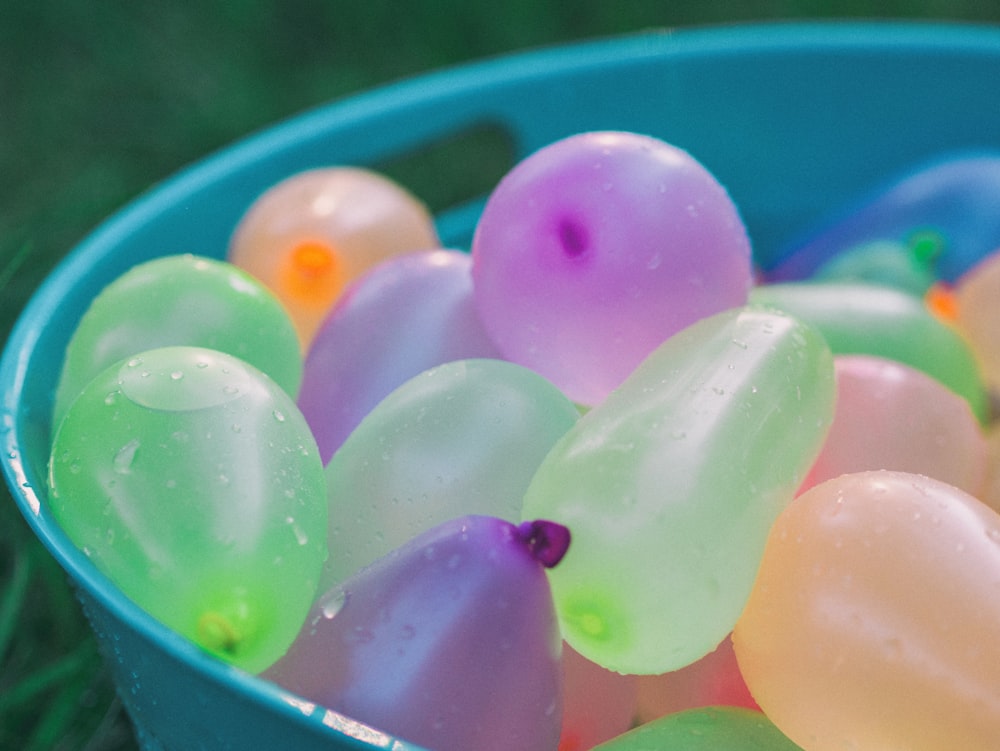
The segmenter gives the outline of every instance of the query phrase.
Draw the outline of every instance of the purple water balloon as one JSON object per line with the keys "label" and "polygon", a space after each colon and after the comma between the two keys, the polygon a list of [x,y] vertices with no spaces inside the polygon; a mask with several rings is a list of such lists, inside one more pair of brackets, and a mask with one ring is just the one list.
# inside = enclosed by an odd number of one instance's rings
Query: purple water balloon
{"label": "purple water balloon", "polygon": [[427,369],[454,360],[479,357],[501,357],[480,324],[472,302],[471,258],[458,250],[441,250],[410,253],[385,261],[354,282],[322,324],[306,356],[298,404],[313,431],[325,464],[367,413],[397,386]]}
{"label": "purple water balloon", "polygon": [[475,299],[482,323],[506,358],[544,374],[578,403],[597,404],[630,373],[649,352],[675,332],[708,315],[744,304],[752,281],[750,241],[738,211],[722,185],[689,153],[657,139],[628,132],[591,132],[571,136],[535,152],[513,168],[491,194],[476,230],[472,246]]}
{"label": "purple water balloon", "polygon": [[518,526],[490,516],[465,516],[434,527],[321,596],[289,651],[262,675],[303,698],[435,751],[553,751],[558,745],[562,716],[561,641],[544,567],[557,564],[570,543],[569,532],[557,523],[541,520]]}

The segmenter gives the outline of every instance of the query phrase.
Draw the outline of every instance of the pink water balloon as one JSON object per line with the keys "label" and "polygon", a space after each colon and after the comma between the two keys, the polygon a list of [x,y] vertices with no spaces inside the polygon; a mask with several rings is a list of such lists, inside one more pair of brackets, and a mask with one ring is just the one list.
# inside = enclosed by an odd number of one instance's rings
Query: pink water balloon
{"label": "pink water balloon", "polygon": [[728,706],[759,710],[743,678],[736,660],[731,639],[726,637],[714,651],[694,663],[678,670],[654,676],[638,676],[636,717],[639,722],[648,722],[669,714],[699,707]]}
{"label": "pink water balloon", "polygon": [[896,361],[868,355],[837,355],[835,359],[837,398],[834,420],[823,447],[803,485],[803,490],[840,474],[875,469],[901,470],[928,475],[972,493],[978,492],[986,476],[987,450],[983,433],[967,402],[938,381],[920,370]]}
{"label": "pink water balloon", "polygon": [[564,643],[562,661],[564,692],[563,724],[558,751],[584,751],[626,732],[633,724],[636,712],[638,683],[636,676],[620,674],[602,667],[582,656],[571,647]]}

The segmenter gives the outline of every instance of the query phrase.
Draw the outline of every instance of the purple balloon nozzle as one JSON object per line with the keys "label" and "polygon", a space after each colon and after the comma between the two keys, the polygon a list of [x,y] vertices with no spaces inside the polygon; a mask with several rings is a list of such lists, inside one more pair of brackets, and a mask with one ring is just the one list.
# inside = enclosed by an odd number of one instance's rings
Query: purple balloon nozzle
{"label": "purple balloon nozzle", "polygon": [[565,526],[556,522],[545,520],[523,521],[517,528],[518,537],[526,546],[534,558],[547,568],[552,568],[560,562],[568,549],[571,539],[570,530]]}

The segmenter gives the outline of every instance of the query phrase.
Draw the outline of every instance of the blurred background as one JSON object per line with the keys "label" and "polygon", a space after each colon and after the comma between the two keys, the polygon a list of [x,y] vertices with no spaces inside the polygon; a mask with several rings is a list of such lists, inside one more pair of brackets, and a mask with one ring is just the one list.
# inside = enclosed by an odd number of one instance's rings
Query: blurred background
{"label": "blurred background", "polygon": [[[953,0],[884,0],[876,5],[868,0],[576,0],[509,0],[505,3],[447,0],[402,2],[387,0],[228,0],[165,3],[160,0],[0,0],[0,342],[5,342],[19,310],[47,273],[87,232],[124,203],[186,165],[240,137],[309,108],[386,82],[467,61],[534,47],[657,28],[761,21],[877,17],[930,21],[1000,23],[1000,3]],[[138,748],[64,575],[30,534],[4,488],[0,492],[0,750],[120,751]]]}

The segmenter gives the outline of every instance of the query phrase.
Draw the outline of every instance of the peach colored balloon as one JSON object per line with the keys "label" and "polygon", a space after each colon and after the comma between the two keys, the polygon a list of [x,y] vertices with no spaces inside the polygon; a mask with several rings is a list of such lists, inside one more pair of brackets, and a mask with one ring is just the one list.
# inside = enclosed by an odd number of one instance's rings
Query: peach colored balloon
{"label": "peach colored balloon", "polygon": [[970,495],[937,480],[904,472],[874,471],[841,476],[811,489],[787,507],[772,528],[753,591],[734,631],[735,653],[753,697],[776,726],[806,751],[884,751],[891,748],[912,751],[996,751],[1000,737],[1000,515]]}
{"label": "peach colored balloon", "polygon": [[986,429],[987,463],[986,477],[980,491],[976,494],[978,498],[995,510],[1000,513],[1000,422],[994,422]]}
{"label": "peach colored balloon", "polygon": [[268,189],[248,208],[232,236],[227,259],[261,280],[284,303],[296,327],[304,349],[346,284],[380,261],[400,253],[438,247],[439,241],[429,210],[405,188],[377,172],[355,167],[329,167],[309,170],[292,175]]}
{"label": "peach colored balloon", "polygon": [[960,277],[955,286],[956,316],[956,325],[966,337],[979,363],[983,378],[993,390],[1000,389],[1000,326],[996,325],[1000,317],[1000,249],[986,257]]}
{"label": "peach colored balloon", "polygon": [[564,642],[562,656],[564,692],[562,733],[557,751],[584,751],[624,733],[632,727],[636,705],[636,676],[620,674],[601,667],[581,655]]}
{"label": "peach colored balloon", "polygon": [[731,640],[728,636],[715,650],[694,663],[678,670],[654,676],[638,676],[638,696],[637,719],[641,724],[669,714],[698,707],[719,706],[734,706],[752,709],[759,709],[748,689],[737,664]]}
{"label": "peach colored balloon", "polygon": [[986,474],[987,450],[982,429],[965,400],[923,371],[895,361],[868,355],[837,355],[834,360],[837,379],[837,400],[834,419],[824,445],[801,490],[842,474],[875,469],[899,470],[928,475],[975,494],[981,488]]}

